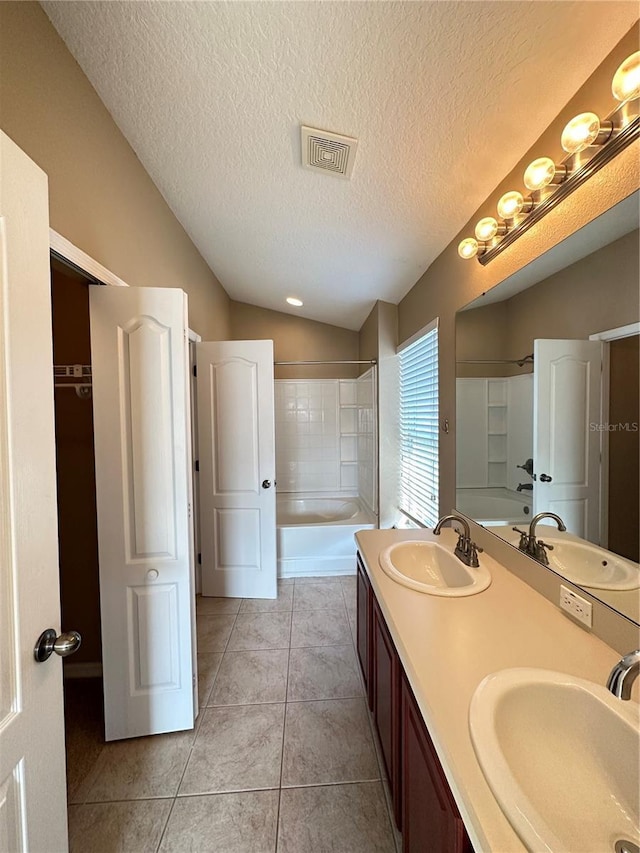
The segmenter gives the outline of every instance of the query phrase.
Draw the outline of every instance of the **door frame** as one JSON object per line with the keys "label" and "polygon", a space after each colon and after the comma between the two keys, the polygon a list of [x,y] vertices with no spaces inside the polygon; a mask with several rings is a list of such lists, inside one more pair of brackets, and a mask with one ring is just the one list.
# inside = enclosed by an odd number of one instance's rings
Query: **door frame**
{"label": "door frame", "polygon": [[[91,280],[103,285],[122,287],[129,287],[129,285],[53,229],[49,227],[49,242],[50,254]],[[67,678],[102,677],[102,664],[90,664],[77,663],[72,660],[66,666]]]}
{"label": "door frame", "polygon": [[[589,340],[601,341],[603,345],[601,407],[601,423],[608,424],[609,412],[610,356],[610,342],[612,341],[640,335],[640,321],[623,326],[598,332],[589,336]],[[600,493],[599,497],[600,513],[600,546],[608,549],[608,524],[609,458],[609,435],[608,430],[601,430],[600,435]]]}
{"label": "door frame", "polygon": [[63,261],[71,265],[89,278],[96,279],[99,283],[110,286],[129,287],[129,285],[53,229],[49,228],[50,240],[50,251]]}
{"label": "door frame", "polygon": [[[129,287],[130,285],[101,264],[54,229],[49,227],[49,246],[51,254],[102,286]],[[196,486],[194,478],[194,463],[197,446],[192,444],[192,457],[190,461],[190,477],[192,504],[192,515],[194,539],[192,543],[192,557],[194,568],[195,587],[194,592],[198,593],[200,580],[197,545],[199,545],[199,528],[196,524]],[[197,690],[197,647],[194,598],[191,604],[192,661],[194,676],[194,697]],[[190,344],[201,341],[201,337],[189,327],[188,335],[190,359],[196,356]],[[191,393],[191,406],[194,407],[195,389],[193,370],[189,369],[191,374],[189,385]],[[197,426],[192,419],[192,437],[197,435]],[[198,702],[194,700],[194,707],[197,712]]]}
{"label": "door frame", "polygon": [[202,588],[202,577],[200,557],[201,547],[200,520],[200,510],[199,469],[198,462],[199,458],[198,431],[197,381],[196,368],[196,344],[202,341],[201,336],[189,328],[188,332],[189,350],[189,367],[190,375],[189,380],[191,413],[192,483],[192,507],[194,550],[195,582],[195,595],[201,594]]}

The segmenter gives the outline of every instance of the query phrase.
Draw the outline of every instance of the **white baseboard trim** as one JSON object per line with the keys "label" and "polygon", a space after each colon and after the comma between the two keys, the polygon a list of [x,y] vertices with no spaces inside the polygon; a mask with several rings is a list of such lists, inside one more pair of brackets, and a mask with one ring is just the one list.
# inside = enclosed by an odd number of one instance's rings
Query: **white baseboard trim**
{"label": "white baseboard trim", "polygon": [[353,575],[356,573],[355,554],[354,556],[323,559],[288,559],[278,560],[278,578],[313,577],[324,577]]}
{"label": "white baseboard trim", "polygon": [[92,662],[76,662],[70,661],[64,664],[63,675],[64,679],[74,679],[102,677],[103,673],[102,663],[98,661]]}

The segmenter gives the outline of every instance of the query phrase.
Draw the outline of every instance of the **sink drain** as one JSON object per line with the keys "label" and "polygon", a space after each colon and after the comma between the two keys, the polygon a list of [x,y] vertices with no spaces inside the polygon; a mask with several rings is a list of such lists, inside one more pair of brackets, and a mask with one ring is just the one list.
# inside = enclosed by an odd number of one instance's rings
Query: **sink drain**
{"label": "sink drain", "polygon": [[640,853],[640,847],[632,841],[624,839],[620,839],[615,842],[615,853]]}

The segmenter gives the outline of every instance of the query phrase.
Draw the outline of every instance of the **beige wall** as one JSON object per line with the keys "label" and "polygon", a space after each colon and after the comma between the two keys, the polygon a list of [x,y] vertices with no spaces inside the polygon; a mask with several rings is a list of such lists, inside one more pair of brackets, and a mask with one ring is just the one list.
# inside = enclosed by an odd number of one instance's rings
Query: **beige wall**
{"label": "beige wall", "polygon": [[[507,302],[504,301],[462,312],[456,316],[456,355],[457,363],[456,376],[461,377],[505,376],[505,365],[473,365],[461,363],[465,360],[485,359],[490,360],[507,358],[506,352],[507,322]],[[516,357],[525,355],[524,351]]]}
{"label": "beige wall", "polygon": [[635,191],[639,185],[639,159],[640,145],[636,142],[598,172],[486,267],[475,261],[462,261],[457,254],[457,245],[463,237],[472,235],[475,224],[481,217],[494,214],[497,200],[508,189],[523,189],[522,174],[532,159],[543,154],[560,160],[563,156],[559,142],[562,128],[572,116],[587,110],[606,115],[614,106],[610,89],[612,77],[621,61],[637,49],[637,28],[622,40],[514,169],[496,189],[399,304],[399,341],[405,340],[433,319],[439,316],[440,419],[448,418],[453,427],[448,434],[441,433],[440,451],[441,469],[440,507],[442,512],[449,510],[455,502],[455,312],[517,271]]}
{"label": "beige wall", "polygon": [[376,302],[370,313],[359,331],[359,359],[378,359],[379,351],[378,333],[379,323],[379,308],[380,302]]}
{"label": "beige wall", "polygon": [[[251,340],[270,339],[274,341],[274,353],[276,361],[358,360],[358,332],[284,313],[262,308],[244,303],[231,301],[230,320],[231,340]],[[325,366],[276,367],[275,377],[280,379],[293,378],[351,378],[357,376],[359,372],[357,365],[324,365]]]}
{"label": "beige wall", "polygon": [[[533,352],[533,343],[536,338],[586,339],[592,334],[640,321],[640,233],[636,230],[507,300],[458,313],[456,320],[456,355],[458,362],[462,359],[516,359]],[[531,370],[505,366],[491,371],[491,366],[465,365],[458,363],[457,376],[473,376],[510,375]]]}
{"label": "beige wall", "polygon": [[399,385],[398,362],[396,355],[398,332],[397,328],[398,316],[397,305],[378,300],[359,332],[359,351],[361,359],[376,359],[377,365],[378,468],[378,498],[380,527],[389,528],[398,521],[398,497],[399,475],[398,469],[399,449]]}
{"label": "beige wall", "polygon": [[228,297],[149,177],[98,96],[37,2],[0,2],[0,127],[49,175],[50,226],[132,286],[180,287],[188,293],[192,327],[206,339],[228,338]]}
{"label": "beige wall", "polygon": [[505,351],[507,358],[514,358],[532,351],[534,338],[554,338],[585,339],[594,333],[619,327],[640,320],[640,292],[639,232],[636,230],[517,295],[507,302],[507,330]]}

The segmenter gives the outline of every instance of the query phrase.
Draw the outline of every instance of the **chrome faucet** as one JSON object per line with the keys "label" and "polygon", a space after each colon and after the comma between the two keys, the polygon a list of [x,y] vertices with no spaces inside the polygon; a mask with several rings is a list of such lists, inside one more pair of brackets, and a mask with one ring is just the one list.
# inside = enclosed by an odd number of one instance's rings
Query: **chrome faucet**
{"label": "chrome faucet", "polygon": [[557,514],[550,512],[541,512],[534,516],[530,522],[528,534],[516,527],[512,529],[520,534],[520,540],[518,548],[544,565],[548,567],[549,563],[547,554],[547,550],[553,550],[553,546],[540,540],[536,539],[535,531],[538,523],[544,518],[550,518],[555,521],[560,532],[566,532],[566,526],[562,520]]}
{"label": "chrome faucet", "polygon": [[607,681],[607,689],[617,697],[626,700],[630,699],[632,686],[640,671],[640,648],[625,655],[613,668]]}
{"label": "chrome faucet", "polygon": [[458,540],[454,552],[455,556],[463,562],[467,566],[476,568],[479,567],[478,552],[484,551],[471,540],[470,527],[466,519],[456,514],[450,514],[440,518],[436,524],[433,530],[434,535],[440,535],[441,529],[444,524],[451,521],[460,523],[463,528],[463,533],[456,529],[458,536]]}

